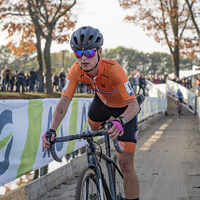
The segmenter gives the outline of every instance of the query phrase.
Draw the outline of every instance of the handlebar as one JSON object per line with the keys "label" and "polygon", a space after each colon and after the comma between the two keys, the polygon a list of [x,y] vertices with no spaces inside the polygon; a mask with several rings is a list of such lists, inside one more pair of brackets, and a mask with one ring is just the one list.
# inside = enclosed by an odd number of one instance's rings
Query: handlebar
{"label": "handlebar", "polygon": [[[81,134],[72,135],[61,137],[57,137],[53,140],[55,141],[51,141],[50,140],[50,135],[47,131],[46,133],[46,137],[47,141],[50,141],[50,144],[49,151],[48,149],[48,154],[50,157],[50,152],[55,161],[61,162],[63,160],[57,156],[55,149],[55,143],[58,142],[64,142],[74,140],[80,139],[84,139],[84,140],[91,137],[98,136],[108,135],[110,134],[106,131],[108,130],[101,130],[91,132],[93,131],[84,132]],[[119,145],[118,142],[117,138],[112,140],[115,148],[117,152],[122,153],[123,153],[123,151]]]}
{"label": "handlebar", "polygon": [[[48,152],[48,157],[51,154],[55,161],[61,162],[63,160],[57,156],[55,149],[55,143],[58,142],[62,142],[74,140],[80,139],[84,139],[85,140],[90,137],[98,136],[109,135],[108,131],[104,129],[103,130],[95,131],[91,132],[93,131],[84,132],[81,134],[72,135],[61,137],[56,137],[52,143],[51,138],[51,132],[50,134],[47,130],[46,135],[46,140],[50,142],[50,146]],[[118,143],[118,139],[116,138],[117,139],[113,139],[113,143],[115,148],[118,153],[123,153],[123,151],[119,145]],[[146,98],[142,95],[138,95],[137,98],[138,104],[141,105],[145,99]],[[112,123],[109,119],[109,121],[105,123],[107,124],[109,129],[112,127]]]}

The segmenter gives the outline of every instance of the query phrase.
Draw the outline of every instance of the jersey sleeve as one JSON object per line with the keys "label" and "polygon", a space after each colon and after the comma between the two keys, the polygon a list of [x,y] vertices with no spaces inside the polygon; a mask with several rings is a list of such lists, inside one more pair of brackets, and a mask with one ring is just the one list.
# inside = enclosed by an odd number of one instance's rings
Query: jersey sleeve
{"label": "jersey sleeve", "polygon": [[122,67],[118,64],[116,64],[116,66],[112,68],[111,73],[111,80],[113,83],[117,88],[122,98],[126,101],[132,99],[136,99],[136,96],[127,77],[125,72]]}
{"label": "jersey sleeve", "polygon": [[77,87],[77,85],[79,81],[79,76],[80,78],[79,73],[80,73],[78,69],[80,68],[76,62],[73,66],[72,64],[71,70],[70,68],[68,75],[67,76],[66,83],[64,87],[62,92],[62,96],[64,96],[68,97],[72,99],[74,95],[75,91]]}

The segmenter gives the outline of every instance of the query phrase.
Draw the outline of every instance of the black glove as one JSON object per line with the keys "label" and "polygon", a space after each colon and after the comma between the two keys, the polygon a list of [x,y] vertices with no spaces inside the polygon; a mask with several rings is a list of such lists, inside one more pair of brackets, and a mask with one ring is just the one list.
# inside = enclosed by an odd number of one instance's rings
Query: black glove
{"label": "black glove", "polygon": [[56,138],[56,131],[52,130],[54,129],[50,129],[46,131],[46,138],[48,142],[53,143],[51,140],[51,136],[54,134]]}

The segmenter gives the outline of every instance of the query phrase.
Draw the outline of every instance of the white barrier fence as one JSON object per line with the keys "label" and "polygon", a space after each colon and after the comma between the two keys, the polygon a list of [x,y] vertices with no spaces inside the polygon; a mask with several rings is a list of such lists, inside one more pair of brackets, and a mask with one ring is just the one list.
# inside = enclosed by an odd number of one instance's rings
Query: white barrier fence
{"label": "white barrier fence", "polygon": [[[59,99],[40,99],[38,100],[0,100],[0,186],[1,186],[31,171],[33,171],[46,165],[53,160],[52,157],[48,157],[46,151],[42,153],[42,144],[41,137],[50,126],[53,112]],[[64,136],[79,133],[86,129],[89,129],[87,118],[87,114],[93,98],[74,98],[70,105],[67,113],[57,131],[57,136]],[[166,98],[147,97],[141,106],[141,111],[138,116],[139,122],[157,113],[166,111],[167,107]],[[72,152],[82,147],[87,143],[83,140],[55,144],[58,156],[63,156]]]}
{"label": "white barrier fence", "polygon": [[198,122],[199,126],[198,124],[199,128],[199,133],[200,131],[200,98],[199,96],[196,100],[197,110],[197,114],[198,120],[199,124]]}
{"label": "white barrier fence", "polygon": [[149,96],[152,97],[161,97],[165,98],[166,96],[166,84],[154,84],[151,82],[147,80],[146,79],[147,86],[146,86],[148,93]]}
{"label": "white barrier fence", "polygon": [[167,93],[170,97],[174,98],[176,95],[178,89],[180,89],[183,94],[183,99],[184,103],[183,105],[189,110],[193,113],[197,112],[196,111],[196,109],[195,105],[196,107],[195,100],[196,102],[196,97],[195,93],[194,93],[183,86],[173,81],[167,80]]}

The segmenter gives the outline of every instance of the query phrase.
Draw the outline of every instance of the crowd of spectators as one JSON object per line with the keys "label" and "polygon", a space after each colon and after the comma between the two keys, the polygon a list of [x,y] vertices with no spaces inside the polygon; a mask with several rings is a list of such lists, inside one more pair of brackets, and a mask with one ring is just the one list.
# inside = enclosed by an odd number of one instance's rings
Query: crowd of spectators
{"label": "crowd of spectators", "polygon": [[[24,73],[23,70],[17,71],[12,72],[9,66],[7,64],[5,68],[1,73],[0,80],[0,91],[3,92],[16,92],[20,93],[29,92],[44,92],[45,90],[45,74],[40,72],[39,66],[36,70],[33,67],[30,72],[31,73]],[[52,86],[53,92],[61,92],[65,86],[67,73],[68,73],[69,69],[65,72],[64,68],[61,68],[61,70],[59,74],[55,73],[53,74],[51,79],[52,81]],[[84,84],[79,82],[76,91],[76,93],[89,93],[87,94],[93,93],[90,88],[89,88]]]}
{"label": "crowd of spectators", "polygon": [[167,72],[163,73],[165,74],[159,74],[144,76],[143,74],[137,75],[135,78],[132,73],[129,76],[129,81],[134,90],[136,94],[139,94],[142,89],[143,95],[147,95],[147,91],[146,86],[147,86],[146,79],[154,84],[159,84],[166,83],[167,80],[170,80],[182,85],[183,86],[190,90],[194,92],[198,89],[199,93],[200,91],[200,74],[196,79],[195,76],[194,76],[179,78],[176,76],[175,76],[172,78],[171,79]]}
{"label": "crowd of spectators", "polygon": [[1,73],[1,78],[0,91],[3,92],[17,92],[21,93],[28,92],[40,92],[44,91],[43,84],[43,76],[38,67],[35,72],[34,68],[31,69],[30,73],[24,73],[24,71],[22,70],[12,72],[9,66],[7,64],[5,68]]}
{"label": "crowd of spectators", "polygon": [[[33,67],[29,73],[24,74],[23,70],[12,72],[7,64],[5,68],[1,73],[0,91],[18,92],[45,92],[45,75],[41,73],[39,67],[35,70]],[[140,94],[142,90],[143,95],[147,96],[147,90],[146,88],[147,84],[146,80],[147,80],[155,84],[159,84],[166,83],[167,78],[168,79],[178,83],[194,92],[198,89],[200,92],[200,75],[198,75],[197,79],[193,76],[194,77],[181,78],[181,79],[176,76],[174,78],[170,78],[166,71],[164,74],[157,74],[149,76],[145,76],[142,74],[135,76],[131,73],[128,77],[130,83],[136,94]],[[66,81],[66,77],[69,70],[69,68],[66,73],[63,67],[59,74],[54,73],[52,76],[52,84],[53,92],[61,92],[65,85]],[[77,90],[76,88],[76,93],[85,93],[90,94],[94,92],[83,83],[78,83]]]}

